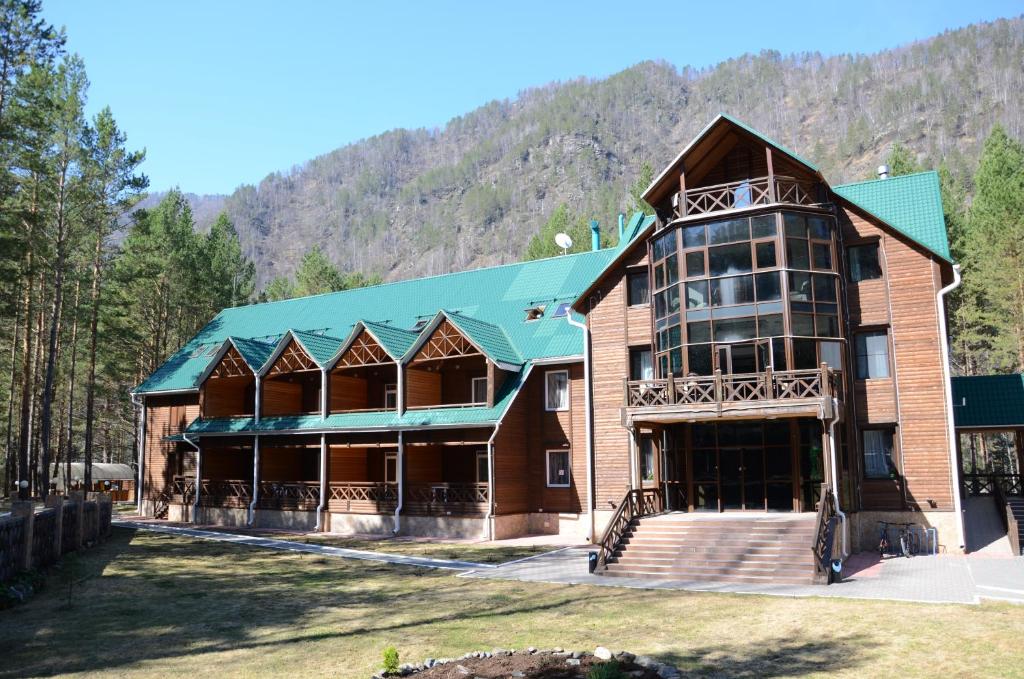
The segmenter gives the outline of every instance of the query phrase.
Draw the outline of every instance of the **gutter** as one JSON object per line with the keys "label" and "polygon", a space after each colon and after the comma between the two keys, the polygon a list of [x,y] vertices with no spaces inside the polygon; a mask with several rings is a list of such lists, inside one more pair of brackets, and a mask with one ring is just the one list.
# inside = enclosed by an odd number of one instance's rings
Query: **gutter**
{"label": "gutter", "polygon": [[[146,410],[144,406],[144,399],[133,391],[129,391],[131,403],[140,410],[139,424],[137,436],[138,440],[139,459],[138,466],[138,483],[136,489],[136,497],[137,512],[141,517],[143,500],[145,488],[145,442]],[[65,488],[69,480],[66,479]]]}
{"label": "gutter", "polygon": [[196,473],[194,485],[195,489],[192,516],[192,523],[197,523],[197,514],[200,500],[201,488],[201,447],[195,442],[188,438],[187,434],[182,433],[183,440],[190,445],[196,450]]}
{"label": "gutter", "polygon": [[321,434],[320,469],[320,477],[319,502],[316,511],[316,522],[314,532],[321,532],[323,525],[323,512],[326,505],[327,487],[326,473],[327,471],[327,457],[326,434]]}
{"label": "gutter", "polygon": [[253,490],[251,504],[250,502],[247,523],[248,527],[254,524],[256,506],[258,502],[259,488],[260,447],[259,434],[254,436],[253,484]]}
{"label": "gutter", "polygon": [[398,536],[401,526],[401,519],[400,515],[403,508],[404,500],[404,442],[403,431],[398,431],[398,440],[396,462],[396,472],[398,484],[398,499],[394,515],[394,524],[393,533]]}
{"label": "gutter", "polygon": [[593,543],[595,532],[593,472],[594,468],[594,454],[592,424],[591,399],[592,380],[591,373],[591,352],[589,328],[585,322],[575,321],[571,312],[566,314],[566,319],[569,324],[580,329],[583,333],[584,351],[585,442],[586,452],[587,498],[587,504],[589,520],[588,541]]}
{"label": "gutter", "polygon": [[485,520],[487,541],[493,541],[495,533],[493,523],[495,502],[494,483],[495,479],[494,472],[494,442],[497,436],[501,426],[501,420],[495,424],[494,430],[487,442],[488,482],[488,510]]}
{"label": "gutter", "polygon": [[829,443],[832,468],[831,479],[832,490],[835,502],[835,509],[841,520],[842,526],[842,551],[844,560],[849,556],[848,521],[847,516],[840,507],[840,495],[838,483],[839,468],[837,461],[835,429],[839,416],[838,398],[833,397],[831,401],[831,417],[829,423]]}
{"label": "gutter", "polygon": [[947,430],[949,449],[949,456],[951,475],[951,493],[957,518],[956,522],[960,549],[964,550],[966,545],[964,519],[960,494],[960,471],[957,456],[957,437],[955,429],[951,373],[949,363],[949,346],[945,305],[945,296],[961,284],[960,265],[953,265],[954,280],[938,292],[939,331],[943,376],[947,414]]}

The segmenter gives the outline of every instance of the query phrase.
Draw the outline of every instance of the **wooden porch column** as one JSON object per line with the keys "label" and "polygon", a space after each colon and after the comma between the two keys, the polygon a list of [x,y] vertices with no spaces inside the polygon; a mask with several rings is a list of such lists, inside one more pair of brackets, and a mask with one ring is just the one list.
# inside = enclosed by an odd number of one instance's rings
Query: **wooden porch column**
{"label": "wooden porch column", "polygon": [[494,407],[496,387],[496,372],[494,363],[490,359],[486,359],[487,375],[486,373],[487,383],[487,407],[490,408]]}
{"label": "wooden porch column", "polygon": [[774,180],[773,159],[772,148],[770,145],[766,145],[766,159],[768,175],[768,180],[769,202],[773,204],[777,202],[776,188]]}
{"label": "wooden porch column", "polygon": [[253,526],[255,519],[255,514],[259,496],[260,470],[260,444],[259,435],[254,435],[253,450],[253,481],[251,501],[249,508],[248,525]]}
{"label": "wooden porch column", "polygon": [[328,452],[325,433],[321,433],[320,443],[319,488],[319,500],[317,509],[316,524],[316,532],[322,532],[325,530],[325,523],[323,517],[327,501]]}
{"label": "wooden porch column", "polygon": [[1024,428],[1019,428],[1015,430],[1015,443],[1018,465],[1018,474],[1024,474]]}

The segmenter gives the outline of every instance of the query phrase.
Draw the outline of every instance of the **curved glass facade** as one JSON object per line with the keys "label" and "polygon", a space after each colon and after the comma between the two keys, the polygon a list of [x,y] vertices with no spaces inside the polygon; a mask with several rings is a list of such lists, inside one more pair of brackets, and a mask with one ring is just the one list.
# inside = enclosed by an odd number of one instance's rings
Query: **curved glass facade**
{"label": "curved glass facade", "polygon": [[815,368],[822,362],[841,369],[840,319],[834,218],[827,214],[791,211],[782,211],[670,227],[653,237],[650,248],[657,376],[710,375],[716,370],[737,374],[761,372],[771,365],[776,370]]}

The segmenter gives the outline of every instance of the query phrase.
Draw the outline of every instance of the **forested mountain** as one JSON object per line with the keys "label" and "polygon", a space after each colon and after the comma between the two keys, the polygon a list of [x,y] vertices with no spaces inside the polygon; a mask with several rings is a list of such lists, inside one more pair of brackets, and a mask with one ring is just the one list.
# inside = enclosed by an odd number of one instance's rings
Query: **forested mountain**
{"label": "forested mountain", "polygon": [[[1024,136],[1024,20],[1017,18],[963,28],[911,45],[867,56],[764,53],[739,57],[700,71],[664,63],[642,63],[601,81],[584,79],[527,90],[510,100],[492,102],[435,130],[394,130],[339,149],[235,191],[223,203],[238,230],[245,253],[255,260],[260,287],[276,275],[292,273],[306,251],[316,243],[341,269],[396,279],[520,259],[530,239],[561,202],[584,218],[598,218],[607,229],[628,202],[628,190],[645,162],[658,170],[720,110],[731,113],[818,163],[833,183],[864,178],[883,159],[894,142],[905,144],[929,168],[943,161],[964,180],[973,172],[983,140],[998,121],[1013,138]],[[213,219],[217,205],[206,196],[204,214],[196,212],[200,226]]]}

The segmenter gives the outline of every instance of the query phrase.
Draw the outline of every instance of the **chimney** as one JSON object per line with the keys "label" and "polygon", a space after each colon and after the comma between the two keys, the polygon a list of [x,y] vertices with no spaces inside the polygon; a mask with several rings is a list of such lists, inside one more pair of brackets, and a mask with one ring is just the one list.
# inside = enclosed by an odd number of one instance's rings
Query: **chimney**
{"label": "chimney", "polygon": [[621,244],[624,235],[625,217],[621,212],[618,216],[618,243]]}
{"label": "chimney", "polygon": [[590,224],[592,240],[592,250],[597,251],[601,249],[600,242],[600,235],[599,222],[596,220],[591,220]]}
{"label": "chimney", "polygon": [[878,166],[877,172],[879,179],[888,179],[890,171],[889,165],[883,164]]}

